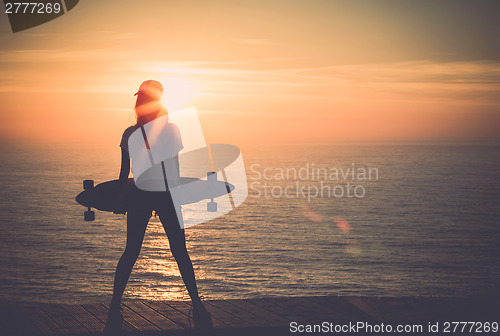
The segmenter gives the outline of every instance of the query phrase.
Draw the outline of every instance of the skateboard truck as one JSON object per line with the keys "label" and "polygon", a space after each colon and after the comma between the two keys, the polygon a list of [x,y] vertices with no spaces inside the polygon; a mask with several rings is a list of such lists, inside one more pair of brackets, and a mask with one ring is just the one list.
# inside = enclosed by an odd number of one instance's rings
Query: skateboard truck
{"label": "skateboard truck", "polygon": [[[94,221],[95,219],[95,212],[91,210],[91,207],[87,207],[88,210],[84,212],[84,220],[87,221]],[[86,190],[92,190],[94,187],[94,180],[84,180],[83,183],[83,189]]]}
{"label": "skateboard truck", "polygon": [[[213,187],[217,181],[217,172],[207,172],[207,176],[208,188],[213,188]],[[211,200],[211,201],[207,203],[207,211],[210,212],[217,212],[217,201],[216,203],[212,197]]]}

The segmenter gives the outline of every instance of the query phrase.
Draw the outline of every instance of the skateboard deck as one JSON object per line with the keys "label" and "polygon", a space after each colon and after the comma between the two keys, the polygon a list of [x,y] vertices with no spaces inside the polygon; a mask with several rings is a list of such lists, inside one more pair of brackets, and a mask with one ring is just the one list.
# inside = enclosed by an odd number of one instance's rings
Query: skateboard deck
{"label": "skateboard deck", "polygon": [[[84,206],[90,208],[85,214],[85,220],[94,221],[93,211],[91,215],[90,207],[102,211],[114,212],[118,210],[116,206],[119,195],[124,191],[126,199],[123,210],[127,210],[128,205],[132,203],[139,204],[144,201],[144,197],[141,197],[141,192],[135,186],[132,178],[129,178],[127,185],[126,190],[122,191],[118,180],[113,180],[101,183],[93,187],[93,180],[84,180],[84,187],[85,190],[78,194],[75,201]],[[180,186],[176,187],[176,199],[180,205],[184,204],[195,203],[205,199],[210,200],[227,194],[233,191],[235,187],[231,184],[223,181],[208,181],[195,178],[181,177],[181,181]]]}

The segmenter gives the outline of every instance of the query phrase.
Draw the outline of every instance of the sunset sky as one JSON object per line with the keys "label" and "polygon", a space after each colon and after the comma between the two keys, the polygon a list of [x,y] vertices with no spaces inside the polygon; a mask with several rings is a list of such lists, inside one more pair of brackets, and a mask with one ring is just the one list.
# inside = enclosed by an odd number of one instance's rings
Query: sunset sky
{"label": "sunset sky", "polygon": [[500,126],[500,1],[431,0],[339,1],[333,0],[213,1],[117,0],[95,1],[82,0],[73,10],[53,21],[19,33],[12,33],[5,13],[0,13],[0,132],[2,140],[59,141],[102,141],[118,143],[124,128],[133,123],[134,94],[143,79],[157,79],[164,83],[167,93],[167,107],[171,110],[196,105],[208,141],[214,143],[257,143],[299,141],[417,139],[498,139]]}

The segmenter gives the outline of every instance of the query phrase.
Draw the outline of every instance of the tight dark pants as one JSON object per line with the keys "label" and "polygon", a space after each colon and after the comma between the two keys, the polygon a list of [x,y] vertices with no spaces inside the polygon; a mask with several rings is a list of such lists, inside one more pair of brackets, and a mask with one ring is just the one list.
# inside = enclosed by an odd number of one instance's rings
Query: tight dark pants
{"label": "tight dark pants", "polygon": [[134,265],[139,255],[147,226],[153,210],[156,210],[168,238],[171,251],[177,263],[178,267],[191,299],[194,300],[198,299],[198,292],[192,263],[189,256],[186,246],[184,229],[180,228],[171,197],[168,193],[155,193],[136,191],[140,195],[138,199],[142,199],[141,204],[148,204],[143,206],[139,205],[130,207],[127,213],[127,237],[126,248],[117,265],[114,282],[113,297],[111,302],[111,306],[119,306],[127,283]]}

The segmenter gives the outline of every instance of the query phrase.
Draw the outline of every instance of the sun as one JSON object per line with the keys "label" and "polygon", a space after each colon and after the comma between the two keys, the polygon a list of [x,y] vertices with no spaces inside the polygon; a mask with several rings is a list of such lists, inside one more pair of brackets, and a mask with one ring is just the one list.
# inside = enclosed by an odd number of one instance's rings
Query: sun
{"label": "sun", "polygon": [[167,77],[160,79],[164,86],[164,91],[163,102],[167,109],[172,112],[189,106],[193,104],[193,100],[197,95],[197,87],[196,83],[192,80],[186,78],[180,77]]}

